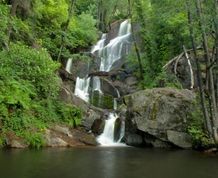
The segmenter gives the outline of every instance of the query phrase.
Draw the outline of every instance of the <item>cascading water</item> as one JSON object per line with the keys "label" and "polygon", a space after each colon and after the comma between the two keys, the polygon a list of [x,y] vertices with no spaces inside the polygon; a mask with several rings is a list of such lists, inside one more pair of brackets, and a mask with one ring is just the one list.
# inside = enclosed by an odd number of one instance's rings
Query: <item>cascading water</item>
{"label": "cascading water", "polygon": [[[129,50],[130,39],[131,33],[131,25],[128,19],[120,24],[120,26],[119,31],[117,37],[113,39],[106,45],[105,44],[106,39],[107,35],[103,33],[102,37],[93,48],[92,47],[91,53],[97,55],[101,60],[99,71],[110,72],[113,67],[114,63],[122,58],[122,56],[128,54]],[[118,141],[114,141],[114,132],[115,123],[118,117],[118,116],[114,111],[113,113],[109,113],[109,116],[105,123],[105,127],[103,132],[97,139],[97,140],[101,145],[106,146],[114,146],[119,145],[117,146],[124,145],[120,143],[122,138],[123,138],[125,131],[125,122],[121,121],[120,135]],[[82,79],[78,77],[76,83],[75,91],[75,95],[88,102],[89,100],[89,94],[90,78],[82,78]],[[97,91],[102,94],[103,93],[101,89],[101,82],[99,77],[93,77],[92,80],[92,91]],[[114,102],[114,109],[116,110],[117,105],[117,101],[115,97]],[[119,97],[120,95],[118,89],[117,92],[117,96]]]}
{"label": "cascading water", "polygon": [[67,62],[65,70],[69,73],[71,73],[72,62],[72,58],[69,58]]}
{"label": "cascading water", "polygon": [[[119,135],[122,135],[122,138],[119,138],[120,139],[116,142],[114,141],[114,137],[115,123],[118,117],[119,116],[115,113],[109,113],[109,117],[108,118],[105,122],[105,126],[103,132],[97,139],[98,142],[103,146],[123,146],[126,144],[120,143],[124,135],[121,134]],[[122,129],[124,128],[121,128],[121,131],[123,131]]]}
{"label": "cascading water", "polygon": [[106,46],[99,50],[101,51],[99,55],[100,55],[101,60],[100,71],[107,71],[107,72],[111,70],[113,64],[122,57],[124,48],[123,49],[123,45],[128,44],[129,42],[130,37],[131,33],[131,25],[128,20],[127,20],[122,23],[121,23],[119,31],[118,36],[110,41]]}
{"label": "cascading water", "polygon": [[81,78],[77,77],[76,81],[75,92],[74,90],[75,95],[79,97],[85,101],[88,102],[89,100],[89,90],[90,80],[89,76],[88,78]]}

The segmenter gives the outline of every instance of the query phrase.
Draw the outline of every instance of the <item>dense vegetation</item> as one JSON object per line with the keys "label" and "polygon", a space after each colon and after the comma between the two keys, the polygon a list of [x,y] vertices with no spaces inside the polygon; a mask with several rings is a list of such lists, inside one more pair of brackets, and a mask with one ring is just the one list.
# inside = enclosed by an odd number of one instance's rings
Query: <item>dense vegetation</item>
{"label": "dense vegetation", "polygon": [[[28,138],[35,138],[30,136],[32,128],[43,130],[49,122],[63,122],[72,123],[77,122],[81,115],[79,110],[66,105],[57,100],[60,83],[56,73],[61,64],[59,62],[65,63],[66,59],[88,50],[90,46],[96,42],[100,32],[107,32],[110,28],[110,24],[116,20],[131,19],[132,24],[140,24],[140,31],[136,32],[133,31],[133,37],[139,36],[141,40],[141,44],[133,49],[136,53],[129,56],[134,65],[139,66],[140,70],[136,75],[140,78],[140,83],[142,88],[153,87],[159,87],[159,81],[164,80],[165,86],[181,88],[182,87],[178,82],[175,77],[168,75],[162,68],[165,63],[185,50],[185,48],[194,50],[193,55],[196,61],[198,82],[199,102],[197,106],[201,108],[198,112],[193,114],[193,122],[190,126],[189,130],[196,142],[200,142],[204,139],[217,141],[218,116],[217,109],[218,100],[217,83],[218,80],[216,68],[218,60],[218,6],[216,0],[182,0],[178,1],[172,0],[106,0],[46,0],[0,0],[0,63],[1,67],[0,74],[0,113],[1,139],[9,131],[13,131],[18,135]],[[198,62],[198,58],[204,56],[205,62],[203,66]],[[199,46],[204,49],[199,52],[195,49]],[[208,77],[202,78],[202,73],[206,73]]]}

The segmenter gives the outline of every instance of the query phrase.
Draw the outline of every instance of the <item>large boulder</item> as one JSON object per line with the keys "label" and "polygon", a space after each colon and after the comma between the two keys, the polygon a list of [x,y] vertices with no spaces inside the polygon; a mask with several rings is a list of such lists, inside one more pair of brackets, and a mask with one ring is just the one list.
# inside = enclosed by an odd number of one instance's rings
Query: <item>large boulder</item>
{"label": "large boulder", "polygon": [[187,128],[186,127],[189,116],[192,110],[192,104],[195,98],[195,96],[191,91],[187,90],[181,90],[169,88],[157,88],[155,89],[149,89],[141,91],[128,95],[124,97],[124,102],[127,106],[127,110],[126,115],[127,123],[132,123],[127,125],[127,131],[131,132],[131,128],[128,128],[129,127],[137,128],[136,129],[152,136],[162,141],[173,144],[177,146],[182,148],[186,148],[191,147],[191,140],[186,133]]}

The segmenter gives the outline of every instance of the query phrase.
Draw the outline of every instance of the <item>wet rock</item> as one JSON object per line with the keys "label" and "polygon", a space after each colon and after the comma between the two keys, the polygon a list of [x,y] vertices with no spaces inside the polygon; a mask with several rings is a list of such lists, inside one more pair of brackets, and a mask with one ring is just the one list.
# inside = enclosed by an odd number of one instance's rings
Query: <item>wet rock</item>
{"label": "wet rock", "polygon": [[145,145],[150,147],[161,148],[171,148],[172,146],[173,145],[168,142],[164,141],[163,141],[154,137],[148,135],[147,134],[144,138]]}
{"label": "wet rock", "polygon": [[73,138],[81,143],[83,143],[85,145],[93,146],[97,146],[98,144],[95,137],[92,133],[88,133],[84,131],[86,130],[81,130],[75,129],[77,130],[74,130],[72,134],[73,134]]}
{"label": "wet rock", "polygon": [[117,118],[115,122],[114,129],[114,141],[116,141],[116,143],[119,139],[121,134],[122,120],[119,118]]}
{"label": "wet rock", "polygon": [[104,128],[105,124],[105,120],[101,119],[96,119],[93,124],[91,128],[92,132],[97,135],[99,135],[103,133]]}
{"label": "wet rock", "polygon": [[134,146],[142,146],[143,144],[143,139],[141,135],[135,134],[128,134],[125,138],[125,142],[127,145]]}

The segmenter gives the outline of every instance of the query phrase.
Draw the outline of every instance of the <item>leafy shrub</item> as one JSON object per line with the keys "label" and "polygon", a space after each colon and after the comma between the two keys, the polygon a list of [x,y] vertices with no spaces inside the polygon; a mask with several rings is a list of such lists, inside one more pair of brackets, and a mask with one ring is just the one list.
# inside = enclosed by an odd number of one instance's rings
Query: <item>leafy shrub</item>
{"label": "leafy shrub", "polygon": [[43,133],[37,132],[38,133],[34,132],[35,133],[31,132],[25,132],[24,131],[23,136],[26,140],[27,144],[30,145],[31,148],[35,148],[38,149],[44,145],[45,145],[45,142],[43,138],[43,134],[42,136]]}
{"label": "leafy shrub", "polygon": [[30,146],[38,148],[42,146],[44,143],[41,136],[46,127],[50,124],[55,122],[58,123],[64,123],[73,126],[80,124],[81,114],[80,110],[78,108],[64,104],[57,99],[60,86],[59,79],[55,73],[59,66],[57,62],[52,61],[46,50],[36,50],[20,44],[12,44],[9,51],[0,51],[0,64],[1,68],[0,73],[0,114],[1,132],[5,133],[12,130],[15,134],[24,138]]}
{"label": "leafy shrub", "polygon": [[10,51],[3,50],[0,54],[0,63],[2,69],[3,69],[0,73],[0,77],[4,78],[7,77],[13,78],[17,80],[26,80],[35,87],[35,90],[39,97],[46,97],[53,96],[57,95],[58,89],[58,77],[54,73],[60,65],[52,60],[46,50],[42,49],[38,51],[36,50],[20,44],[12,44],[10,47]]}
{"label": "leafy shrub", "polygon": [[194,148],[199,149],[203,149],[208,148],[215,143],[211,140],[206,131],[205,132],[203,116],[200,107],[199,98],[197,98],[196,103],[194,103],[193,111],[188,121],[187,130],[191,137],[193,142]]}
{"label": "leafy shrub", "polygon": [[6,33],[8,21],[9,19],[8,14],[9,10],[8,7],[0,3],[0,30],[1,28],[0,33],[0,40],[1,38],[0,49],[3,46],[7,39]]}

